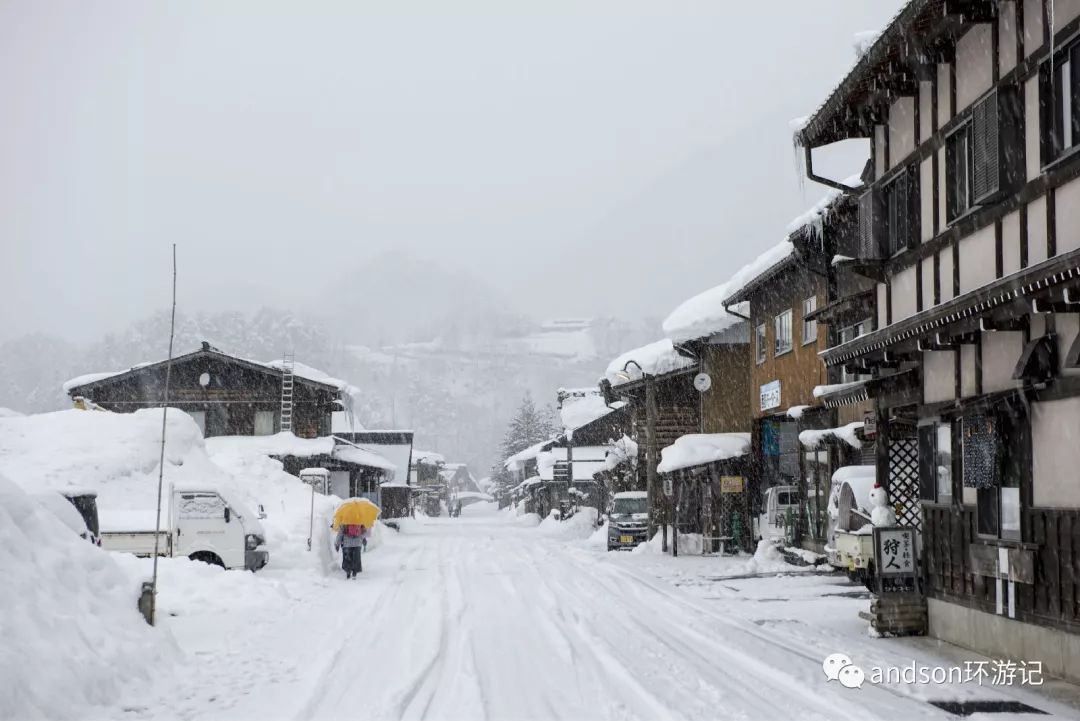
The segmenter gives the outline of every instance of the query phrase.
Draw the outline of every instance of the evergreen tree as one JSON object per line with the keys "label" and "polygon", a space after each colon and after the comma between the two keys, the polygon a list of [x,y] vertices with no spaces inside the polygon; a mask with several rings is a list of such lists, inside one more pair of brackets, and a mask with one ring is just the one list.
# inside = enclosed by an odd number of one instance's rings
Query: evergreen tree
{"label": "evergreen tree", "polygon": [[[554,435],[556,428],[550,406],[538,410],[530,394],[526,393],[504,436],[501,448],[501,456],[503,461],[526,448],[549,439]],[[505,470],[503,463],[498,463],[493,470],[492,478],[501,485],[508,485],[511,477]]]}

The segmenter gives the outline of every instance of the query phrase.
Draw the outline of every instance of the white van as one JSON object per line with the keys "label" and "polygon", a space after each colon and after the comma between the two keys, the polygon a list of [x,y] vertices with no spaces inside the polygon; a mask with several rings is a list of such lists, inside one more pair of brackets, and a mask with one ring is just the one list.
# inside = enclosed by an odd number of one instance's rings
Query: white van
{"label": "white van", "polygon": [[[221,490],[200,486],[175,486],[170,489],[167,499],[167,511],[163,513],[162,528],[157,540],[158,555],[170,557],[186,557],[232,569],[240,568],[255,571],[268,564],[269,554],[265,546],[265,534],[258,517],[240,501]],[[102,546],[108,550],[131,553],[143,557],[153,556],[155,546],[155,510],[147,512],[101,512]]]}
{"label": "white van", "polygon": [[798,487],[791,485],[783,485],[768,487],[765,492],[764,505],[765,511],[756,520],[757,526],[755,536],[756,540],[780,541],[788,537],[789,510],[791,521],[796,520],[798,513]]}

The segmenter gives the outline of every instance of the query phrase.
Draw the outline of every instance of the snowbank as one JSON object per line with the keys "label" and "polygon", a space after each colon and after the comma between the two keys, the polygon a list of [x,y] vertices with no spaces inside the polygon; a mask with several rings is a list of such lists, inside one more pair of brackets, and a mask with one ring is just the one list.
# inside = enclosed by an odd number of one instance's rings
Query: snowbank
{"label": "snowbank", "polygon": [[661,461],[656,468],[659,473],[668,473],[685,468],[746,455],[749,451],[751,440],[749,433],[720,433],[718,434],[689,434],[681,436],[670,446],[664,448],[661,452]]}
{"label": "snowbank", "polygon": [[594,534],[594,528],[597,518],[597,512],[595,508],[584,507],[568,519],[564,521],[558,520],[554,511],[538,525],[538,531],[545,536],[570,540],[587,539]]}
{"label": "snowbank", "polygon": [[167,633],[147,626],[136,608],[139,588],[109,553],[84,541],[12,481],[0,475],[0,566],[5,577],[0,585],[0,636],[2,640],[0,665],[0,719],[94,717],[92,707],[116,702],[121,684],[132,680],[148,682],[152,676],[168,675],[177,650]]}
{"label": "snowbank", "polygon": [[612,360],[605,372],[605,378],[614,386],[641,379],[643,375],[662,375],[691,367],[697,364],[695,360],[679,354],[675,349],[671,339],[666,338],[626,352]]}
{"label": "snowbank", "polygon": [[23,417],[24,414],[9,408],[4,407],[0,407],[0,418],[8,418]]}

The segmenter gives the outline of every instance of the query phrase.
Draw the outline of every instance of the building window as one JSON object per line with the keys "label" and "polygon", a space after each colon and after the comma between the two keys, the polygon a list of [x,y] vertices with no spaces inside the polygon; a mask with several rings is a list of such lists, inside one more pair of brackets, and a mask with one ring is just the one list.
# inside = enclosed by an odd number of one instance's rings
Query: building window
{"label": "building window", "polygon": [[917,196],[914,170],[914,166],[909,166],[898,173],[896,177],[885,185],[882,190],[886,225],[885,231],[886,255],[891,256],[906,250],[910,245],[916,231],[915,219],[918,217],[915,202]]}
{"label": "building window", "polygon": [[1042,68],[1041,77],[1040,98],[1049,98],[1049,102],[1043,103],[1044,132],[1043,157],[1044,164],[1054,161],[1067,153],[1080,142],[1080,43],[1075,43],[1061,51],[1054,57],[1052,65],[1048,63]]}
{"label": "building window", "polygon": [[767,357],[766,339],[766,323],[761,323],[756,327],[755,332],[756,363],[760,364],[764,363]]}
{"label": "building window", "polygon": [[953,423],[946,421],[919,426],[919,473],[921,496],[922,500],[946,504],[952,503],[953,494],[953,440],[954,434]]}
{"label": "building window", "polygon": [[775,332],[775,346],[774,355],[778,356],[788,352],[792,349],[792,311],[789,309],[777,315],[774,320]]}
{"label": "building window", "polygon": [[968,212],[972,206],[972,188],[973,166],[971,123],[967,122],[946,139],[947,220],[951,222]]}
{"label": "building window", "polygon": [[274,435],[275,415],[274,411],[256,411],[254,419],[254,435],[259,436]]}
{"label": "building window", "polygon": [[817,324],[816,320],[808,320],[807,316],[817,309],[817,299],[815,295],[803,301],[802,340],[803,344],[808,344],[817,340]]}
{"label": "building window", "polygon": [[[842,344],[851,341],[869,332],[871,321],[868,319],[840,329],[839,334],[839,343]],[[849,372],[846,366],[842,366],[840,383],[854,382],[866,378],[865,374],[860,374]]]}

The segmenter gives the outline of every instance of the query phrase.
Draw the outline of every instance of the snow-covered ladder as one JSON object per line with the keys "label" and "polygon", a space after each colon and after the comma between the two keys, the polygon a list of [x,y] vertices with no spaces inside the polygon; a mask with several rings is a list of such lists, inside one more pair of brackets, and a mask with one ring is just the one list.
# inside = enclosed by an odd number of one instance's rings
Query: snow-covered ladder
{"label": "snow-covered ladder", "polygon": [[284,356],[282,363],[282,369],[283,373],[282,380],[281,408],[280,419],[280,432],[292,432],[293,393],[294,389],[294,371],[295,355],[291,353]]}

